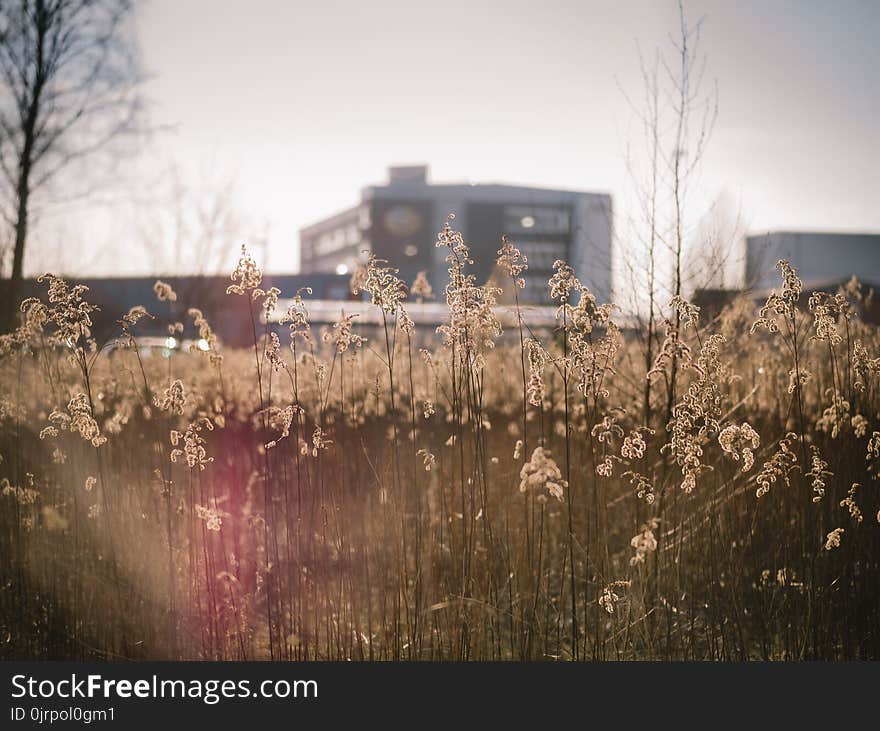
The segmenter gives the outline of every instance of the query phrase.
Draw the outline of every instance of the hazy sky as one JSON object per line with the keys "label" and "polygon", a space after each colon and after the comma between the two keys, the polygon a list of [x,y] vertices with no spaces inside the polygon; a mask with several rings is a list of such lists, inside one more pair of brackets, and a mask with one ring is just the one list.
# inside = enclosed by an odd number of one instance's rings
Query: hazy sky
{"label": "hazy sky", "polygon": [[[274,271],[291,271],[297,263],[297,228],[355,202],[361,186],[384,180],[388,163],[429,162],[434,181],[494,181],[608,191],[622,202],[626,183],[623,152],[633,120],[619,87],[639,94],[637,40],[646,52],[665,47],[678,19],[672,0],[596,2],[586,0],[405,2],[154,0],[138,8],[137,27],[145,69],[153,77],[146,89],[152,122],[174,128],[156,137],[146,155],[177,165],[190,179],[236,181],[236,207],[257,235],[268,226],[269,264]],[[685,5],[691,20],[704,16],[702,45],[708,56],[707,78],[718,82],[719,114],[701,182],[706,197],[724,191],[739,205],[748,230],[757,232],[775,228],[880,229],[877,168],[880,161],[880,1],[851,0],[847,2],[692,0]],[[114,243],[102,245],[101,268],[130,270],[151,266],[122,242],[125,232],[96,226],[94,237],[113,237]]]}

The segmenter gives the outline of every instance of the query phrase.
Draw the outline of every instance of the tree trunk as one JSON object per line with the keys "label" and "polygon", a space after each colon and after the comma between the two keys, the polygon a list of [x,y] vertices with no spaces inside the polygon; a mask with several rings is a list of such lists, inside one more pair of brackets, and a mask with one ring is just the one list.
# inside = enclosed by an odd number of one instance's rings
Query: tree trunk
{"label": "tree trunk", "polygon": [[23,261],[28,229],[28,207],[29,191],[25,180],[19,185],[17,214],[15,228],[15,240],[12,270],[7,291],[7,300],[4,315],[3,330],[9,333],[16,325],[16,312],[18,308],[19,293],[23,270]]}
{"label": "tree trunk", "polygon": [[12,270],[7,293],[7,300],[3,315],[3,331],[8,332],[15,328],[20,284],[22,279],[24,254],[27,241],[29,212],[30,179],[34,162],[36,138],[41,99],[46,81],[44,62],[44,46],[47,30],[45,10],[42,0],[38,0],[36,7],[36,58],[30,100],[22,127],[23,143],[18,163],[18,179],[16,188],[17,206],[15,229],[15,241]]}

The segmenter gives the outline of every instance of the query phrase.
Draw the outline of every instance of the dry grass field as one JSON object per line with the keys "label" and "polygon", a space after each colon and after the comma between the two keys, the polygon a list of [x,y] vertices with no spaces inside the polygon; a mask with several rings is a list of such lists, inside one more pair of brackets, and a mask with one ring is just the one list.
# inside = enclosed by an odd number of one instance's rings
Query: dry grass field
{"label": "dry grass field", "polygon": [[[322,331],[309,324],[309,294],[262,291],[259,267],[244,251],[228,291],[255,325],[253,349],[224,351],[199,310],[183,323],[166,322],[172,334],[206,341],[204,349],[161,356],[137,346],[144,317],[162,320],[175,293],[159,281],[156,300],[119,316],[118,335],[107,345],[92,339],[88,290],[52,276],[45,277],[45,296],[21,304],[21,326],[0,340],[0,657],[9,659],[612,660],[876,659],[880,654],[880,400],[880,333],[857,316],[867,294],[855,282],[837,295],[803,293],[796,271],[781,261],[779,289],[762,306],[740,299],[711,321],[681,297],[671,302],[651,353],[644,332],[620,332],[613,305],[597,302],[561,261],[548,285],[558,311],[555,331],[502,330],[492,309],[501,292],[472,280],[467,247],[449,223],[437,239],[448,255],[449,286],[433,296],[423,282],[401,283],[391,265],[375,259],[352,281],[381,310],[385,327],[368,330],[346,316]],[[416,331],[406,313],[407,302],[431,296],[448,304],[448,319],[434,334]],[[514,301],[525,260],[505,241],[497,259],[503,287]],[[296,296],[278,335],[264,323],[280,299]]]}

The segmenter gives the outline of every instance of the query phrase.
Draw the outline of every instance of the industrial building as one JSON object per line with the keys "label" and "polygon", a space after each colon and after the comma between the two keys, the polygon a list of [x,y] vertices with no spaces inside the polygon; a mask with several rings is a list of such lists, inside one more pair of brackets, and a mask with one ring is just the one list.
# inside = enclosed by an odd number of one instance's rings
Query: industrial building
{"label": "industrial building", "polygon": [[873,284],[880,283],[880,234],[806,232],[802,231],[777,231],[758,236],[746,237],[746,287],[756,291],[767,290],[780,287],[780,276],[774,265],[781,259],[786,259],[797,269],[805,289],[823,289],[828,285],[848,280],[854,275],[864,283]]}
{"label": "industrial building", "polygon": [[600,301],[611,301],[612,207],[610,195],[496,184],[436,184],[429,181],[427,165],[390,167],[388,183],[364,188],[356,205],[300,230],[301,273],[348,273],[370,252],[398,267],[401,277],[410,284],[421,269],[425,271],[434,291],[441,291],[447,280],[446,250],[435,247],[437,235],[450,213],[455,215],[454,227],[462,232],[474,262],[471,270],[480,284],[492,277],[502,235],[507,235],[529,260],[525,289],[519,294],[523,303],[549,304],[546,284],[555,261],[563,258]]}

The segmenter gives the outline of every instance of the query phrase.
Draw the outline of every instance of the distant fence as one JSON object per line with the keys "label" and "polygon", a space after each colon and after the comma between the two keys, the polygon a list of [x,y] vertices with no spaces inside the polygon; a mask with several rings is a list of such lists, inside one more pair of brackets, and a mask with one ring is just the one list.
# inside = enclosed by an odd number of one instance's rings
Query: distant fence
{"label": "distant fence", "polygon": [[[309,322],[316,325],[332,324],[338,322],[343,312],[346,316],[355,315],[357,325],[382,326],[383,322],[381,309],[369,302],[313,299],[303,299],[302,304],[308,313]],[[404,307],[409,317],[418,328],[435,328],[448,320],[449,312],[446,303],[405,303]],[[519,309],[524,327],[534,330],[550,330],[562,324],[556,320],[556,306],[541,306],[521,305]],[[499,305],[492,308],[502,327],[506,329],[518,327],[518,321],[516,305]],[[272,323],[277,323],[295,301],[291,299],[280,299],[270,319]],[[630,318],[617,316],[613,318],[621,329],[633,329],[637,324]]]}

